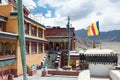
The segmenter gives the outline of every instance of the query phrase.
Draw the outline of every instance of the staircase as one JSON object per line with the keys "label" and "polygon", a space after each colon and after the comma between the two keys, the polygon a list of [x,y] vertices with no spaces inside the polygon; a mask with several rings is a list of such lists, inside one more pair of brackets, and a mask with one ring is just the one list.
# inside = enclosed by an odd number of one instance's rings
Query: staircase
{"label": "staircase", "polygon": [[[48,66],[48,68],[54,68],[54,64],[53,60],[55,60],[57,56],[57,52],[52,52],[54,53],[48,53],[47,56],[45,64],[49,65]],[[50,58],[48,58],[48,55],[50,55]]]}

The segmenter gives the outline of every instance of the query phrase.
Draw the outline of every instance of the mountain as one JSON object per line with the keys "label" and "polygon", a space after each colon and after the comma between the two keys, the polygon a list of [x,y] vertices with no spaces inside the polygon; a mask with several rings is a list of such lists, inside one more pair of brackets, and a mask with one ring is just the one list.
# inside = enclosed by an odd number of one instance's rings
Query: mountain
{"label": "mountain", "polygon": [[87,30],[83,29],[79,30],[76,30],[75,33],[76,36],[79,37],[86,39],[94,40],[99,41],[99,38],[100,36],[100,40],[104,41],[113,42],[120,42],[120,30],[116,30],[105,32],[100,32],[100,34],[98,38],[98,36],[94,36],[90,37],[87,36]]}
{"label": "mountain", "polygon": [[93,41],[79,37],[76,36],[75,48],[77,51],[81,50],[85,50],[89,48],[92,48],[93,44]]}

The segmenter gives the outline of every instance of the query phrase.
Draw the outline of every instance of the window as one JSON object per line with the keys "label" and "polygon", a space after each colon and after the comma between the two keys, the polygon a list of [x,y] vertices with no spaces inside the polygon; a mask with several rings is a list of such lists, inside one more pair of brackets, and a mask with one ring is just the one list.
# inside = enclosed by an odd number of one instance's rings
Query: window
{"label": "window", "polygon": [[29,54],[29,43],[30,42],[26,41],[26,54]]}
{"label": "window", "polygon": [[25,28],[25,34],[29,34],[29,24],[26,23],[24,24]]}
{"label": "window", "polygon": [[42,29],[38,29],[38,37],[42,38],[43,33],[42,35]]}
{"label": "window", "polygon": [[36,36],[37,34],[36,35],[37,30],[36,32],[36,27],[33,27],[32,25],[31,30],[31,34],[32,36]]}
{"label": "window", "polygon": [[2,55],[3,51],[3,45],[2,44],[4,43],[0,42],[0,55]]}
{"label": "window", "polygon": [[0,22],[0,31],[5,31],[5,24],[2,22]]}
{"label": "window", "polygon": [[37,43],[36,42],[32,42],[31,46],[32,50],[31,48],[32,52],[31,50],[32,54],[36,54],[37,52]]}
{"label": "window", "polygon": [[43,50],[42,46],[43,47],[42,43],[39,43],[38,50],[39,55],[41,52],[42,54],[42,48]]}

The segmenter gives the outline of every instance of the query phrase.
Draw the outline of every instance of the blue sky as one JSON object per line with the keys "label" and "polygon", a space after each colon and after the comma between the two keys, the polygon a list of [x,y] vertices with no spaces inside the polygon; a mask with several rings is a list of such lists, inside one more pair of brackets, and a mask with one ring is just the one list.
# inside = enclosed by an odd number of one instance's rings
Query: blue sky
{"label": "blue sky", "polygon": [[57,26],[66,27],[67,21],[67,16],[70,16],[71,20],[72,27],[75,27],[76,30],[84,28],[85,29],[87,29],[87,26],[91,24],[92,22],[99,21],[100,23],[100,30],[102,31],[119,30],[120,30],[120,18],[117,16],[120,16],[120,8],[119,10],[120,4],[120,0],[23,0],[24,5],[29,9],[31,13],[30,16],[32,18],[34,18],[34,20],[38,21],[46,26]]}
{"label": "blue sky", "polygon": [[44,17],[49,18],[44,15],[47,14],[48,11],[51,11],[51,17],[55,17],[55,8],[50,7],[49,4],[44,5],[47,7],[44,7],[40,6],[36,3],[40,0],[33,0],[36,4],[36,5],[35,9],[30,10],[31,13],[34,14],[41,13]]}

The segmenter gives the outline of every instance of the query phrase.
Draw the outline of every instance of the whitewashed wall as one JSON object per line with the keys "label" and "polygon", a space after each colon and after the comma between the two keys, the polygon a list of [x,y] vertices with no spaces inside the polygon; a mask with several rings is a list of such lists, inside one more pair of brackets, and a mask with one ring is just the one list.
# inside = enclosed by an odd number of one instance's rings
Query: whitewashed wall
{"label": "whitewashed wall", "polygon": [[79,73],[78,80],[90,80],[90,71],[89,70],[85,70],[83,71],[82,71]]}
{"label": "whitewashed wall", "polygon": [[120,65],[120,52],[118,55],[118,65]]}
{"label": "whitewashed wall", "polygon": [[89,64],[89,68],[91,76],[109,76],[109,70],[112,69],[113,65],[109,65],[99,64],[94,65],[96,64]]}
{"label": "whitewashed wall", "polygon": [[112,80],[120,80],[120,70],[110,70],[110,74],[109,75]]}

